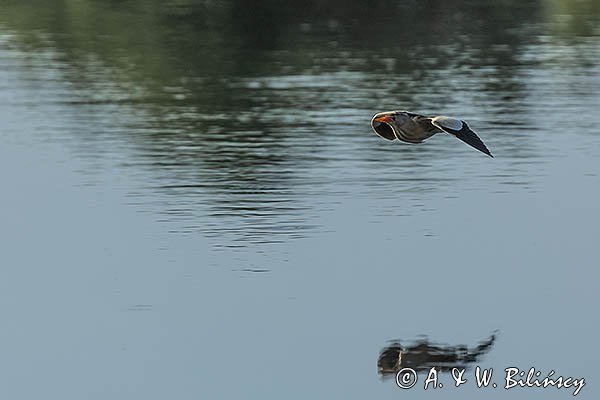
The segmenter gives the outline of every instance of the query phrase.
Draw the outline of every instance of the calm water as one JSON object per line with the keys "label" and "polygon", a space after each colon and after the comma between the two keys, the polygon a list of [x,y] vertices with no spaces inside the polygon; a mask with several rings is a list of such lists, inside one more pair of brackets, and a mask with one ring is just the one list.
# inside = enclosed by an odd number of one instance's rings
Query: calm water
{"label": "calm water", "polygon": [[[500,387],[507,366],[587,380],[578,398],[597,398],[600,354],[597,349],[600,213],[600,3],[596,1],[414,2],[315,2],[301,6],[264,2],[125,1],[117,2],[55,0],[32,2],[1,1],[0,24],[0,233],[1,397],[11,399],[386,398],[570,398],[574,389],[477,389],[473,381],[455,389],[448,375],[442,375],[443,389],[423,391],[422,382],[407,392],[377,375],[377,357],[392,339],[407,343],[427,334],[433,342],[472,347],[498,329],[496,343],[476,365],[493,369]],[[391,108],[451,115],[466,119],[497,157],[492,160],[448,135],[437,135],[420,147],[383,141],[370,131],[371,115]]]}

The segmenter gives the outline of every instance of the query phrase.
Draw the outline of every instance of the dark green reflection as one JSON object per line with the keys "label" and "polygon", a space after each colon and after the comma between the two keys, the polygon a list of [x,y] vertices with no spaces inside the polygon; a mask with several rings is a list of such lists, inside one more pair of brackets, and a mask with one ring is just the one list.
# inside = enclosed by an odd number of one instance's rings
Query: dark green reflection
{"label": "dark green reflection", "polygon": [[[12,33],[12,42],[31,54],[50,47],[74,91],[72,98],[59,100],[77,109],[78,119],[87,117],[80,110],[99,116],[111,115],[116,107],[121,114],[131,117],[117,135],[139,150],[128,163],[156,173],[155,189],[172,196],[185,209],[197,209],[194,202],[209,197],[207,211],[216,215],[248,215],[258,231],[275,229],[268,216],[285,215],[281,230],[292,233],[307,224],[305,211],[314,206],[312,199],[325,190],[335,190],[325,184],[336,179],[335,174],[318,172],[337,167],[334,160],[372,160],[383,156],[374,150],[337,150],[338,142],[357,140],[357,130],[369,135],[368,118],[382,108],[402,106],[420,112],[445,110],[457,103],[456,93],[467,94],[489,107],[489,113],[523,126],[528,123],[523,106],[527,93],[523,71],[538,66],[522,57],[542,35],[572,36],[598,34],[598,2],[543,1],[539,0],[467,1],[442,0],[410,1],[329,1],[285,2],[272,0],[170,1],[43,0],[2,2],[0,29]],[[427,147],[405,149],[403,162],[422,167],[420,155],[430,151]],[[512,148],[508,143],[504,155],[525,159],[533,154],[526,141]],[[415,168],[416,181],[427,182],[427,170]],[[443,149],[436,157],[448,156]]]}

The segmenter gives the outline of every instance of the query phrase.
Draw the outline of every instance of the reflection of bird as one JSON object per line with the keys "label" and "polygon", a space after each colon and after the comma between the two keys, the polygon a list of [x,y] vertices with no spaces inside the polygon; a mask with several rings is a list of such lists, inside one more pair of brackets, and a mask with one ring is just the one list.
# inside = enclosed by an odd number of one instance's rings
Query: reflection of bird
{"label": "reflection of bird", "polygon": [[405,111],[390,111],[376,114],[373,118],[371,122],[372,127],[377,134],[385,139],[392,140],[398,139],[405,142],[412,143],[420,143],[437,133],[445,132],[453,135],[464,142],[486,154],[493,157],[491,153],[481,140],[469,127],[465,121],[445,116],[439,116],[429,117]]}
{"label": "reflection of bird", "polygon": [[444,372],[453,368],[465,368],[470,364],[475,362],[484,354],[491,349],[495,341],[496,336],[494,333],[490,338],[482,342],[475,348],[470,350],[465,345],[453,346],[443,346],[432,344],[425,338],[418,341],[407,347],[402,347],[399,342],[395,342],[381,351],[378,360],[378,371],[383,376],[396,373],[403,368],[411,368],[416,371],[426,371],[433,367]]}

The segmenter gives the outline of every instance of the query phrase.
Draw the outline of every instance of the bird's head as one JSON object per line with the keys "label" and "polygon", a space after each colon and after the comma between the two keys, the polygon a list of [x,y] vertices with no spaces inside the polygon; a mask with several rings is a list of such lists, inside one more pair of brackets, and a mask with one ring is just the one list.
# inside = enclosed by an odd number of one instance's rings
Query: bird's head
{"label": "bird's head", "polygon": [[410,118],[404,111],[389,111],[375,114],[371,122],[373,130],[380,136],[388,140],[394,140],[397,138],[396,133],[398,127],[404,124],[406,120]]}

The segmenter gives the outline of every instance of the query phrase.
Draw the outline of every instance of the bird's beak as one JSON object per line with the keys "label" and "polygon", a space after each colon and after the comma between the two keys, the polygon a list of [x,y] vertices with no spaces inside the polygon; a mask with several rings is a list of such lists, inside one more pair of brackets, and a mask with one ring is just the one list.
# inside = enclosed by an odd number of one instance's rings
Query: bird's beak
{"label": "bird's beak", "polygon": [[375,122],[385,123],[389,123],[392,122],[393,118],[390,116],[381,116],[374,119]]}

